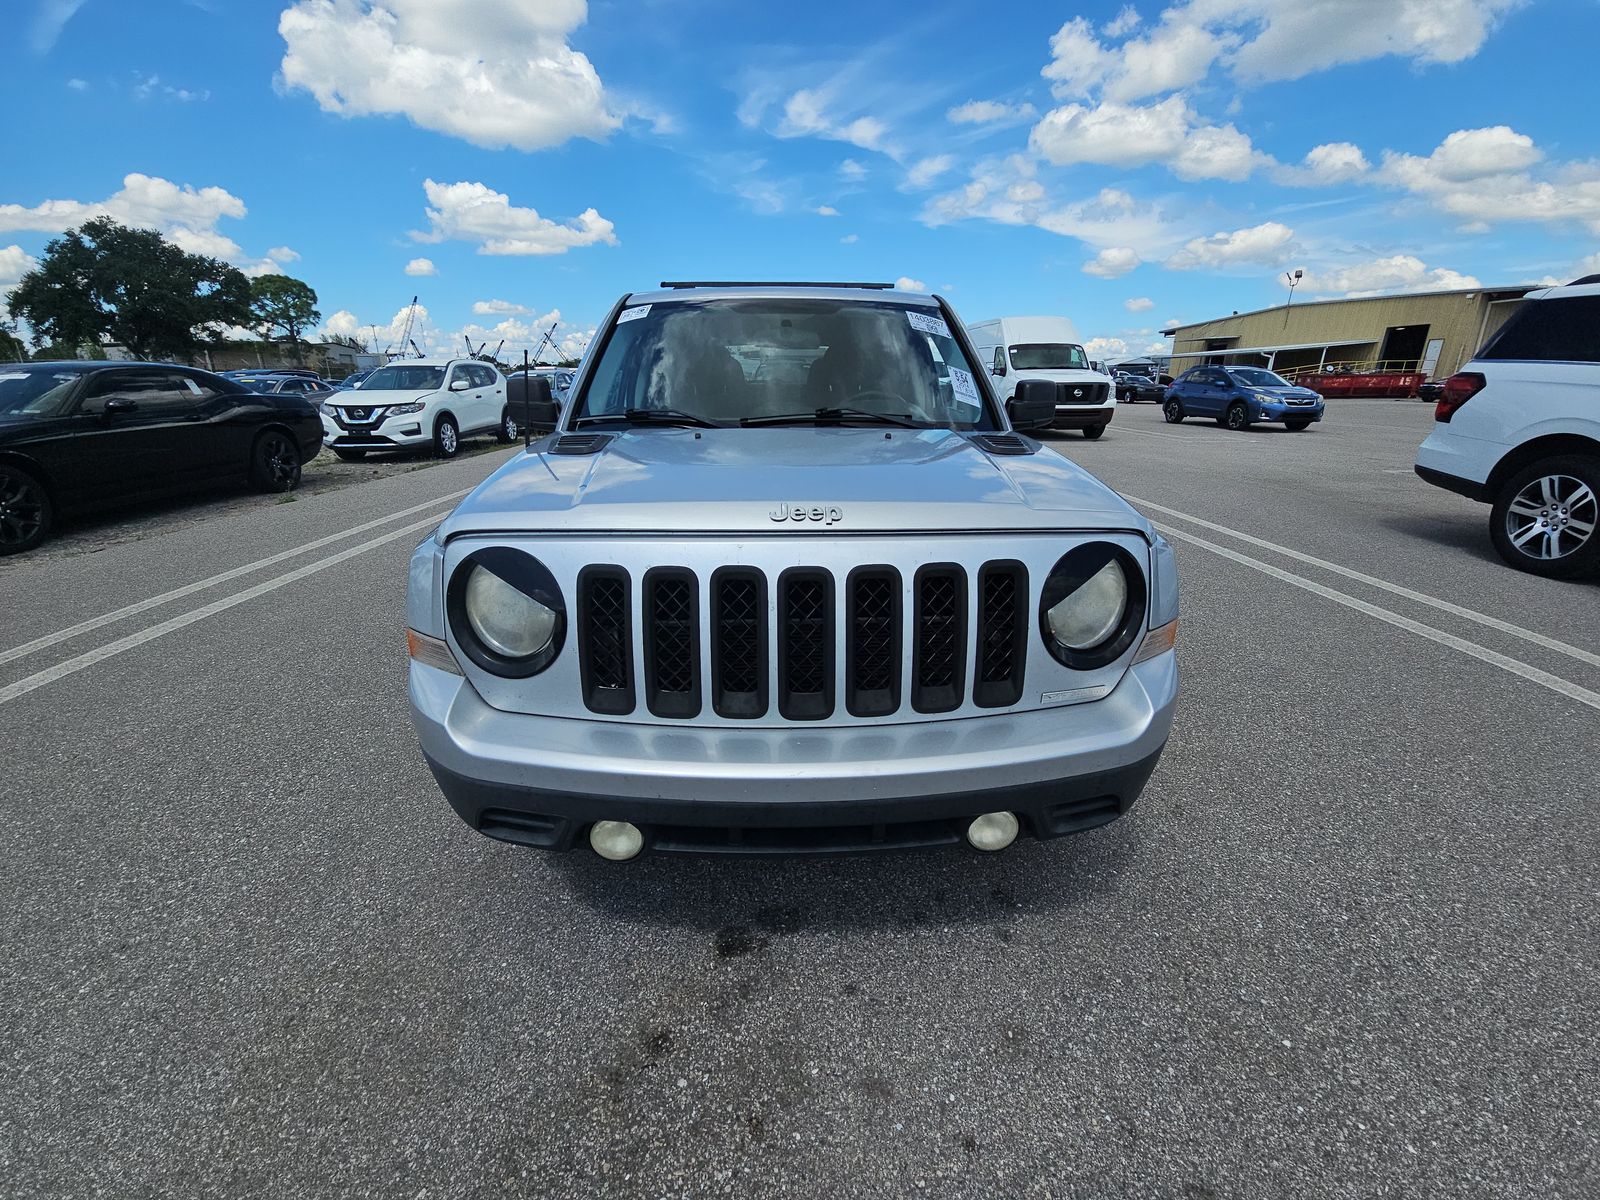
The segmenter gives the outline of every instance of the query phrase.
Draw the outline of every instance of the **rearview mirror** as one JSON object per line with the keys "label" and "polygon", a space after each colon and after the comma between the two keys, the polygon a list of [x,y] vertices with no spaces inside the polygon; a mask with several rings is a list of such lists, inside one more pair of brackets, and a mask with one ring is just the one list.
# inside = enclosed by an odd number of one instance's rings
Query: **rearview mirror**
{"label": "rearview mirror", "polygon": [[550,381],[547,377],[519,374],[507,377],[507,406],[513,420],[525,428],[540,432],[553,430],[559,418],[559,407],[554,399]]}
{"label": "rearview mirror", "polygon": [[1017,385],[1014,397],[1007,403],[1007,415],[1013,429],[1020,431],[1047,429],[1053,422],[1060,385],[1045,380],[1024,380]]}

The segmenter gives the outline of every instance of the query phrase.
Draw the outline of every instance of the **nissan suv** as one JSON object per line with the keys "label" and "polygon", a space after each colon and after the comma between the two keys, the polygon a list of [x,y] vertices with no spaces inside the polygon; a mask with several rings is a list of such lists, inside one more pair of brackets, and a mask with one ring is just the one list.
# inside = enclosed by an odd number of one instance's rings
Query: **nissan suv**
{"label": "nissan suv", "polygon": [[1464,368],[1446,381],[1435,408],[1435,427],[1419,448],[1414,469],[1423,480],[1491,505],[1488,533],[1496,550],[1512,567],[1556,579],[1600,576],[1600,537],[1596,533],[1600,492],[1600,274],[1567,285],[1529,293],[1520,308]]}
{"label": "nissan suv", "polygon": [[[669,284],[623,298],[602,325],[555,427],[469,494],[412,556],[406,605],[411,710],[424,755],[449,803],[471,827],[493,838],[555,850],[586,843],[613,861],[648,850],[715,854],[837,852],[962,844],[995,852],[1024,834],[1046,839],[1103,825],[1126,812],[1146,783],[1168,738],[1177,692],[1178,581],[1171,548],[1136,510],[1073,462],[1018,430],[1049,427],[1064,384],[1027,380],[1003,409],[961,322],[942,299],[876,285]],[[536,426],[555,413],[547,379],[531,379],[525,420]]]}
{"label": "nissan suv", "polygon": [[508,410],[506,380],[492,363],[470,359],[420,359],[397,360],[373,371],[356,391],[336,391],[320,404],[326,444],[343,461],[357,461],[373,451],[428,448],[443,459],[457,455],[462,437],[493,432],[501,442],[512,442],[521,432]]}

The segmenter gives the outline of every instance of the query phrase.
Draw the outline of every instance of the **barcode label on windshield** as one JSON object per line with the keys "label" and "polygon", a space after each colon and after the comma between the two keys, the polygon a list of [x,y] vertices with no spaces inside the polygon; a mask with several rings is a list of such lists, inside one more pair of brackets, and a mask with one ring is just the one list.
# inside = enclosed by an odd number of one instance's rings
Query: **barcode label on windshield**
{"label": "barcode label on windshield", "polygon": [[949,374],[952,392],[957,396],[967,399],[975,404],[980,402],[974,378],[970,373],[955,367],[949,367]]}
{"label": "barcode label on windshield", "polygon": [[908,321],[912,328],[924,333],[949,339],[951,335],[949,328],[941,318],[920,312],[907,310]]}
{"label": "barcode label on windshield", "polygon": [[643,305],[623,310],[618,316],[616,323],[620,324],[642,318],[649,314],[651,305]]}

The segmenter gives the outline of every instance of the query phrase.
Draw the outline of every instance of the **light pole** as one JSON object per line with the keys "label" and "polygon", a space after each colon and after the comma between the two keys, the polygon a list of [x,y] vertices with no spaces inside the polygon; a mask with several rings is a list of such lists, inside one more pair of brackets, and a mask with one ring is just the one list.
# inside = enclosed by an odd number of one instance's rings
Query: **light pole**
{"label": "light pole", "polygon": [[1289,297],[1285,307],[1284,327],[1287,327],[1289,309],[1292,305],[1294,290],[1303,277],[1304,271],[1298,268],[1290,272],[1284,272],[1289,288]]}

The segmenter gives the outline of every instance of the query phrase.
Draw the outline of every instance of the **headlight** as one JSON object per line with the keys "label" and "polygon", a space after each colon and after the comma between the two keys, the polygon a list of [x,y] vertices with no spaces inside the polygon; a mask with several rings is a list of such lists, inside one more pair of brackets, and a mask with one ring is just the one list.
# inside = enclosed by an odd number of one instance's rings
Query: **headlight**
{"label": "headlight", "polygon": [[565,629],[565,610],[559,587],[547,568],[535,558],[515,549],[501,547],[476,550],[455,569],[445,600],[452,633],[467,657],[482,669],[505,677],[528,677],[545,669],[559,653]]}
{"label": "headlight", "polygon": [[1281,398],[1275,395],[1262,393],[1257,395],[1256,399],[1261,403],[1266,404],[1281,403]]}
{"label": "headlight", "polygon": [[415,402],[390,407],[387,412],[388,416],[406,415],[423,411],[425,404]]}
{"label": "headlight", "polygon": [[1052,656],[1071,669],[1086,670],[1105,666],[1122,656],[1142,632],[1147,608],[1147,589],[1143,570],[1128,551],[1109,543],[1097,542],[1078,547],[1059,560],[1045,581],[1040,603],[1040,632]]}
{"label": "headlight", "polygon": [[319,412],[332,418],[336,418],[338,414],[336,409],[331,403],[324,403],[319,406]]}
{"label": "headlight", "polygon": [[1057,643],[1070,650],[1090,650],[1106,641],[1121,622],[1127,605],[1127,580],[1121,564],[1112,558],[1075,591],[1051,607],[1046,614],[1046,620]]}

